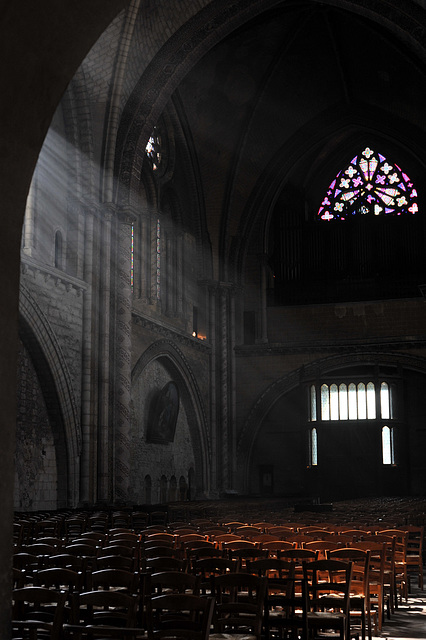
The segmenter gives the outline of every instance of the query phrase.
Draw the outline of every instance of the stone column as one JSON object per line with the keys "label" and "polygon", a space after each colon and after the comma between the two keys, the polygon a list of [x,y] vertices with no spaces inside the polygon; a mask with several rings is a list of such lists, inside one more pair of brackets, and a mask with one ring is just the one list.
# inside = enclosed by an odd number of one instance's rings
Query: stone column
{"label": "stone column", "polygon": [[115,212],[111,205],[103,205],[101,212],[101,242],[100,247],[99,294],[99,400],[98,433],[97,441],[98,449],[97,500],[101,502],[110,502],[109,476],[111,471],[110,462],[110,405],[111,389],[110,376],[111,346],[110,342],[111,322],[111,241],[112,223]]}
{"label": "stone column", "polygon": [[258,327],[256,331],[256,343],[268,343],[267,330],[267,280],[268,258],[267,254],[261,254],[259,257],[261,273],[260,313]]}
{"label": "stone column", "polygon": [[175,304],[176,282],[176,267],[174,263],[174,258],[173,235],[172,229],[169,226],[165,231],[165,241],[164,245],[166,249],[166,281],[166,289],[165,293],[166,297],[166,314],[170,317],[175,316]]}
{"label": "stone column", "polygon": [[37,171],[35,171],[33,177],[27,199],[23,230],[23,253],[28,256],[33,256],[34,246],[34,234],[35,216],[36,206],[35,202],[36,198],[37,182]]}
{"label": "stone column", "polygon": [[115,381],[114,440],[114,503],[126,503],[129,498],[130,451],[130,412],[131,386],[131,353],[132,295],[130,283],[131,249],[131,225],[136,220],[136,216],[130,208],[123,207],[118,211],[117,230],[117,248],[116,259],[117,263],[115,333]]}
{"label": "stone column", "polygon": [[92,504],[95,498],[96,462],[96,433],[97,413],[96,357],[97,315],[96,307],[98,282],[97,271],[97,265],[98,259],[95,239],[97,235],[97,221],[95,208],[79,206],[74,201],[73,205],[74,209],[78,208],[79,214],[84,210],[86,224],[84,256],[84,277],[88,287],[84,293],[83,316],[83,324],[82,383],[81,418],[82,438],[82,449],[80,473],[80,503]]}
{"label": "stone column", "polygon": [[179,318],[183,318],[184,302],[184,284],[185,280],[184,275],[184,235],[180,230],[176,236],[176,272],[177,270],[176,279],[176,313]]}
{"label": "stone column", "polygon": [[210,337],[212,348],[211,377],[212,383],[212,412],[211,416],[212,432],[212,449],[213,455],[212,488],[222,492],[234,489],[235,476],[236,431],[235,418],[235,366],[234,359],[235,321],[234,286],[229,283],[208,283],[210,311]]}
{"label": "stone column", "polygon": [[210,485],[212,491],[216,491],[218,497],[219,479],[220,475],[218,443],[219,429],[217,403],[217,348],[216,329],[217,287],[209,282],[207,286],[209,297],[209,319],[208,334],[212,350],[212,355],[210,359],[211,400],[210,405],[211,444],[212,448],[211,471]]}

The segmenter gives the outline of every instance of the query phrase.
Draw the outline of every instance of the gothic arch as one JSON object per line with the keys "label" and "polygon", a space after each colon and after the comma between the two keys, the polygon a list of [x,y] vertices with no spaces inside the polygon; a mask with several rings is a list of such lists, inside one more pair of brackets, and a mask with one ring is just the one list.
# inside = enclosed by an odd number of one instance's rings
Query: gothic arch
{"label": "gothic arch", "polygon": [[[214,46],[233,31],[258,15],[279,5],[279,0],[248,0],[242,3],[238,2],[230,3],[226,0],[220,0],[203,8],[173,34],[153,59],[137,83],[125,107],[118,132],[115,171],[119,178],[118,195],[117,200],[121,203],[126,202],[132,192],[137,191],[135,180],[138,172],[134,170],[135,154],[140,139],[147,141],[152,130],[171,95],[179,83],[193,66]],[[402,9],[397,0],[389,0],[383,7],[373,0],[347,0],[339,3],[345,10],[352,11],[384,25],[398,37],[406,42],[419,58],[424,60],[426,55],[422,41],[423,31],[421,9],[413,6],[411,12]],[[335,0],[325,0],[324,4],[336,5]],[[391,24],[388,17],[391,10],[393,19]]]}
{"label": "gothic arch", "polygon": [[205,408],[197,382],[189,364],[184,355],[173,342],[166,340],[161,340],[152,344],[141,356],[132,371],[132,383],[136,381],[149,364],[157,359],[170,375],[177,386],[188,417],[188,424],[192,440],[195,457],[198,463],[196,471],[196,483],[200,492],[209,493],[209,470],[211,458],[211,445],[208,434],[207,418],[205,412]]}
{"label": "gothic arch", "polygon": [[61,495],[67,506],[76,506],[79,498],[79,465],[82,442],[76,402],[70,374],[67,364],[53,330],[43,312],[34,300],[26,287],[21,284],[20,297],[21,337],[32,355],[38,356],[46,362],[46,374],[50,383],[49,387],[54,390],[54,394],[49,394],[48,402],[61,419],[63,432],[56,435],[64,440],[66,460],[59,461],[58,465],[63,464],[64,468],[59,470],[58,477],[63,477],[63,487],[58,486],[58,499]]}
{"label": "gothic arch", "polygon": [[[349,148],[358,149],[362,142],[373,144],[384,149],[393,156],[419,186],[424,165],[421,142],[424,138],[419,130],[411,131],[410,141],[414,144],[412,148],[407,148],[406,141],[396,140],[394,132],[402,129],[401,120],[389,115],[384,123],[381,111],[370,111],[370,118],[368,122],[348,113],[346,109],[330,109],[321,115],[321,127],[315,121],[308,124],[314,133],[307,134],[304,127],[291,139],[285,149],[281,149],[264,169],[253,191],[254,195],[242,216],[238,231],[230,246],[229,257],[229,268],[233,279],[239,282],[243,276],[245,263],[248,253],[262,254],[268,251],[267,241],[269,227],[277,200],[290,179],[293,168],[303,162],[306,167],[304,185],[306,192],[307,202],[314,206],[321,201],[322,195],[332,178],[342,167],[346,160]],[[321,158],[322,167],[314,151],[320,148],[330,139],[336,137],[339,142],[325,160]]]}
{"label": "gothic arch", "polygon": [[237,444],[237,466],[241,470],[240,475],[241,491],[245,491],[249,483],[249,477],[253,446],[265,419],[272,406],[284,395],[296,387],[308,378],[315,378],[343,367],[360,364],[370,364],[375,363],[399,365],[399,366],[426,374],[426,359],[419,357],[393,352],[370,352],[366,351],[354,354],[346,353],[325,357],[299,368],[276,380],[261,394],[253,405],[239,436]]}

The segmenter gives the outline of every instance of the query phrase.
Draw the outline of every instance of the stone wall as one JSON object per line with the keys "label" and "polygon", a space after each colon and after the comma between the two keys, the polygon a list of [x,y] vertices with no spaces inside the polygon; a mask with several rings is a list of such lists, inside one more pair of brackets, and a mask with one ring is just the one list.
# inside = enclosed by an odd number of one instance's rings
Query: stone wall
{"label": "stone wall", "polygon": [[57,509],[57,462],[54,438],[47,410],[39,380],[33,363],[27,350],[21,342],[18,367],[18,378],[20,383],[18,389],[17,441],[15,457],[15,509],[20,510],[45,509]]}

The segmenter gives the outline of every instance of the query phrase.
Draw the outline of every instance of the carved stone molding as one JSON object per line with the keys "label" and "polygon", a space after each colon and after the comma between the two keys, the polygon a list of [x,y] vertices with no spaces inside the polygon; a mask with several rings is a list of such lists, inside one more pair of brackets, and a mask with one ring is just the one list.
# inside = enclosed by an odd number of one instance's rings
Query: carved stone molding
{"label": "carved stone molding", "polygon": [[178,330],[172,327],[158,321],[155,321],[134,311],[132,313],[132,322],[136,325],[145,328],[162,337],[193,349],[207,353],[211,353],[211,346],[206,341],[202,341],[189,335],[185,335]]}
{"label": "carved stone molding", "polygon": [[26,278],[41,276],[47,284],[49,282],[57,286],[63,284],[68,292],[74,289],[78,297],[79,296],[90,287],[86,283],[55,268],[38,262],[26,256],[21,256],[21,274]]}

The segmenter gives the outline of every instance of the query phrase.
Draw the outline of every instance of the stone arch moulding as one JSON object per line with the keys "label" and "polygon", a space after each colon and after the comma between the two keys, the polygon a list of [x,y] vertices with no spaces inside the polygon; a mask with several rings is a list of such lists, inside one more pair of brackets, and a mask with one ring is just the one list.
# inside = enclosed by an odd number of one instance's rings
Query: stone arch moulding
{"label": "stone arch moulding", "polygon": [[426,359],[415,356],[392,352],[370,352],[366,351],[353,354],[342,354],[326,357],[303,366],[276,380],[260,395],[253,405],[241,431],[237,444],[237,466],[240,470],[239,483],[241,492],[246,493],[249,485],[250,467],[254,442],[266,416],[274,404],[284,395],[296,387],[304,380],[310,377],[316,377],[340,368],[351,365],[371,363],[401,365],[399,366],[426,374]]}
{"label": "stone arch moulding", "polygon": [[76,402],[70,374],[67,364],[53,330],[44,314],[32,297],[28,289],[21,284],[20,289],[20,302],[19,306],[20,316],[23,322],[28,328],[47,363],[51,374],[63,423],[65,441],[67,456],[67,506],[77,506],[79,498],[79,489],[80,457],[82,444],[81,427],[79,422]]}
{"label": "stone arch moulding", "polygon": [[210,490],[210,484],[208,471],[210,467],[211,455],[211,445],[208,435],[207,419],[201,394],[194,374],[183,353],[178,349],[174,343],[168,340],[160,340],[151,345],[141,356],[132,371],[132,386],[149,364],[158,359],[168,372],[178,387],[180,397],[184,405],[188,418],[188,423],[194,449],[195,459],[199,462],[196,471],[196,484],[202,492],[208,494]]}
{"label": "stone arch moulding", "polygon": [[[119,177],[117,200],[120,204],[125,204],[132,191],[137,192],[137,173],[134,169],[135,154],[140,138],[147,141],[166,104],[179,83],[196,63],[212,48],[233,31],[260,14],[281,4],[281,0],[238,0],[231,2],[227,0],[218,0],[203,8],[174,33],[155,56],[139,80],[125,108],[118,132],[115,166],[115,175]],[[423,44],[422,8],[414,6],[402,9],[399,0],[389,0],[385,3],[379,3],[374,0],[343,0],[337,4],[348,11],[361,14],[372,20],[385,25],[394,35],[408,41],[413,51],[424,61],[426,55]],[[324,4],[337,5],[336,0],[321,0]],[[388,13],[392,11],[393,21],[389,22]]]}
{"label": "stone arch moulding", "polygon": [[[419,184],[419,179],[411,166],[406,168],[407,156],[419,166],[418,172],[425,171],[421,159],[420,130],[409,148],[394,137],[393,132],[401,126],[401,120],[392,115],[385,123],[378,110],[371,110],[368,123],[348,112],[346,108],[327,109],[318,119],[318,126],[303,127],[289,140],[288,145],[277,152],[262,172],[253,190],[254,195],[241,216],[238,232],[234,237],[229,250],[229,263],[234,279],[238,280],[243,274],[249,248],[258,237],[262,238],[262,252],[267,252],[268,231],[275,205],[291,174],[293,167],[297,164],[306,161],[314,147],[320,148],[326,141],[338,135],[341,141],[331,154],[336,164],[332,167],[328,159],[325,171],[331,180],[346,160],[348,146],[352,146],[354,150],[359,148],[361,139],[381,147],[386,143],[386,149],[391,145],[392,153],[397,149],[404,154],[403,170],[411,173],[411,177]],[[311,182],[315,171],[318,171],[318,160],[305,177],[305,186]],[[311,135],[306,132],[312,128],[316,132]],[[318,201],[323,192],[321,189],[317,194]]]}

